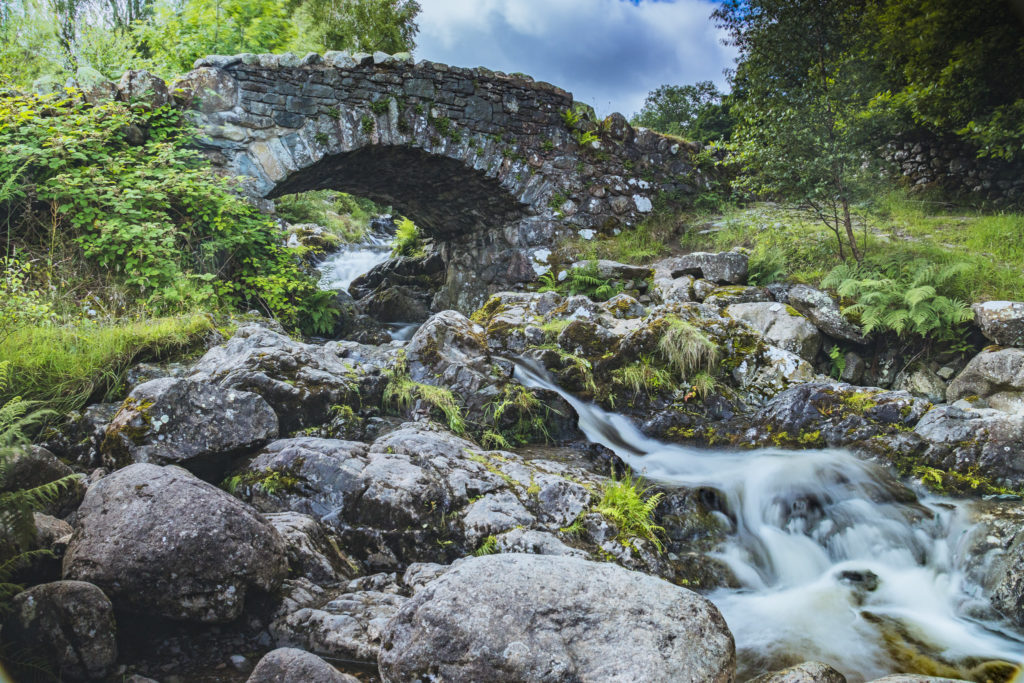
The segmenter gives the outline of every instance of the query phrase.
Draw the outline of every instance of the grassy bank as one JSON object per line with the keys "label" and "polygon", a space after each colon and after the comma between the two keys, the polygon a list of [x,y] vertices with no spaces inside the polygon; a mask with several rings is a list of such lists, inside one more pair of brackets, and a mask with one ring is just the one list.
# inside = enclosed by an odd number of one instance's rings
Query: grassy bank
{"label": "grassy bank", "polygon": [[209,315],[192,314],[165,318],[67,325],[33,325],[17,329],[0,343],[0,360],[10,362],[10,383],[0,395],[0,405],[16,396],[39,403],[39,407],[51,409],[60,414],[83,407],[89,400],[102,400],[123,389],[124,375],[134,362],[179,356],[199,347],[204,337],[214,330],[214,322]]}

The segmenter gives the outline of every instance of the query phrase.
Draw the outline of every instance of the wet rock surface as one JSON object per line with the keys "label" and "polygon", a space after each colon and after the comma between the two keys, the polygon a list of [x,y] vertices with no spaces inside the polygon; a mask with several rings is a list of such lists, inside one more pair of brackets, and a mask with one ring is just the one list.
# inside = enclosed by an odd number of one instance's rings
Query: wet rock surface
{"label": "wet rock surface", "polygon": [[715,607],[697,594],[658,579],[610,565],[565,557],[505,554],[463,560],[407,601],[384,630],[379,662],[382,677],[386,682],[438,676],[448,680],[558,681],[571,679],[618,681],[655,680],[732,681],[736,657],[731,633]]}
{"label": "wet rock surface", "polygon": [[245,683],[355,683],[359,680],[352,676],[338,672],[334,667],[315,655],[295,648],[280,648],[267,653],[259,662]]}

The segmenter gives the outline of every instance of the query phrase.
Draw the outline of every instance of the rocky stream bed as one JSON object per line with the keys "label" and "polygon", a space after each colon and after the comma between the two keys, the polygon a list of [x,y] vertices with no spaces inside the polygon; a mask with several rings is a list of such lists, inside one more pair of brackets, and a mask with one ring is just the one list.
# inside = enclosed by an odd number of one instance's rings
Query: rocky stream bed
{"label": "rocky stream bed", "polygon": [[[992,302],[976,306],[978,331],[993,343],[977,355],[911,363],[863,335],[828,294],[806,286],[748,287],[744,254],[730,253],[677,256],[647,268],[601,261],[600,274],[624,290],[606,302],[549,291],[496,293],[472,316],[437,308],[429,293],[439,274],[429,257],[386,260],[355,281],[337,341],[297,341],[268,321],[244,323],[191,364],[136,367],[123,402],[88,406],[20,457],[21,485],[73,471],[84,474],[78,485],[36,517],[37,543],[59,556],[36,564],[3,627],[3,640],[36,649],[65,680],[132,681],[486,681],[861,681],[874,679],[1008,681],[1017,675],[1024,650],[1024,341],[1024,304]],[[655,535],[632,534],[601,506],[603,492],[632,470],[662,495],[654,512]],[[381,321],[420,325],[407,341],[391,339]],[[829,376],[831,348],[846,348],[841,379]]]}

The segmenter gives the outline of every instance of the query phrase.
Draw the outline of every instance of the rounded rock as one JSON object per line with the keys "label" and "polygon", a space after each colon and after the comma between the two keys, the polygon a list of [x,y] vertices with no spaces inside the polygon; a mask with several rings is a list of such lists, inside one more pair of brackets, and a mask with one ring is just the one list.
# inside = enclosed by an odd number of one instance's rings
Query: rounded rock
{"label": "rounded rock", "polygon": [[275,590],[286,576],[288,566],[284,541],[272,526],[247,505],[180,468],[137,463],[109,475],[90,487],[79,510],[79,523],[63,561],[64,578],[88,581],[102,588],[119,609],[181,620],[208,622],[228,622],[241,615],[248,589]]}

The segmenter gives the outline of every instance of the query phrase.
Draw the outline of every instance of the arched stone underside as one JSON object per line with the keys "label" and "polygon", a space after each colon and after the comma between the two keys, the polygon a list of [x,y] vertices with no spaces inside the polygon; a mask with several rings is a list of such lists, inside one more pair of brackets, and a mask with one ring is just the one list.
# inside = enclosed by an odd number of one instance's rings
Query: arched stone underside
{"label": "arched stone underside", "polygon": [[492,292],[521,286],[546,270],[551,249],[562,236],[614,231],[639,223],[662,192],[679,199],[705,189],[708,180],[691,159],[697,147],[642,129],[632,129],[620,115],[612,115],[602,125],[588,124],[598,139],[583,146],[562,117],[574,104],[570,93],[528,77],[407,60],[397,56],[332,53],[320,55],[244,55],[204,58],[175,86],[179,100],[194,109],[205,136],[198,142],[219,169],[245,179],[244,188],[257,200],[315,189],[341,190],[392,205],[440,243],[448,271],[445,290],[435,299],[435,307],[471,311]]}

